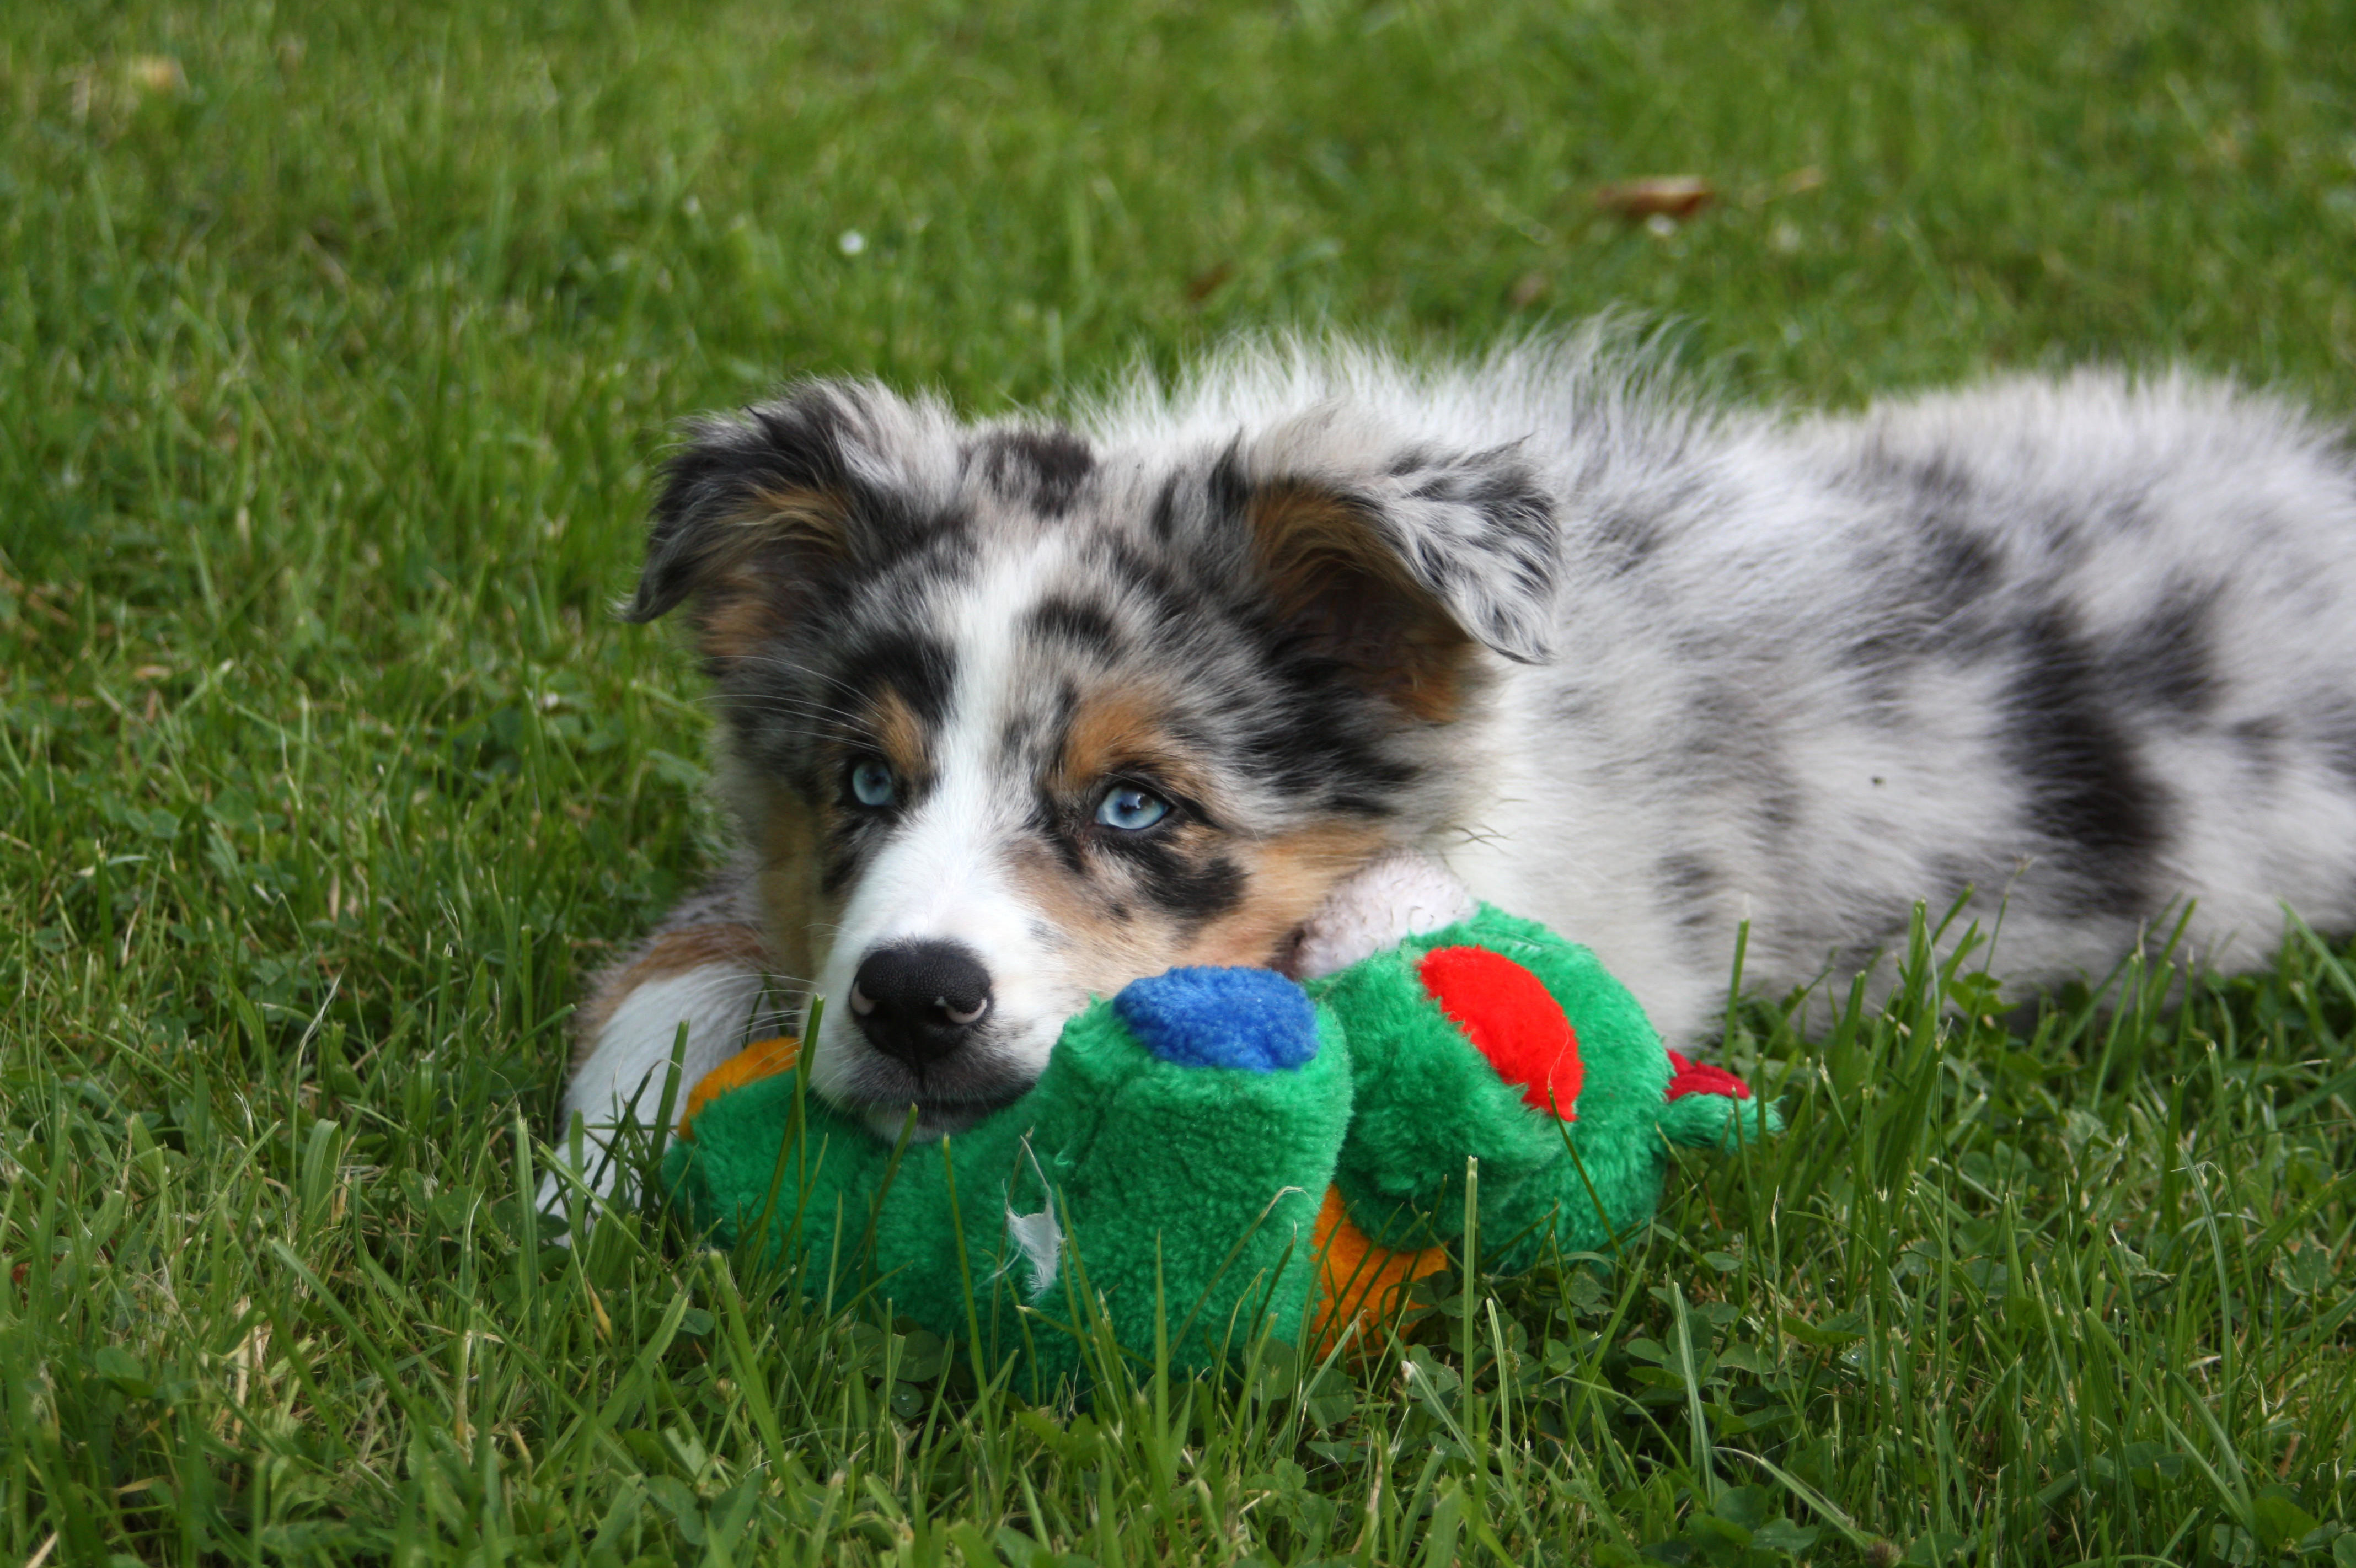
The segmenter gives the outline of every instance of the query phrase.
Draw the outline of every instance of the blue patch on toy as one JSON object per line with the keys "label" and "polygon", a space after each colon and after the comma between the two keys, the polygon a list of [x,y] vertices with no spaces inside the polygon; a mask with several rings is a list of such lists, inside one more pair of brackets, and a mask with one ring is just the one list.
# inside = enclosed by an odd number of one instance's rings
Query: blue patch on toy
{"label": "blue patch on toy", "polygon": [[1179,1065],[1263,1071],[1298,1068],[1314,1058],[1318,1050],[1314,1007],[1300,986],[1273,971],[1248,968],[1183,967],[1130,983],[1113,1000],[1114,1011],[1155,1057]]}

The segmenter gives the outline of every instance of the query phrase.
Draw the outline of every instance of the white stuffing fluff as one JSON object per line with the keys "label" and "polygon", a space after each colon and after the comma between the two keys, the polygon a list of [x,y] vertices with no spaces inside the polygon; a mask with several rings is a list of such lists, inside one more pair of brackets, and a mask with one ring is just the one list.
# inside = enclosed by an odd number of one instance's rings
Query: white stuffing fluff
{"label": "white stuffing fluff", "polygon": [[[1042,1190],[1042,1210],[1033,1213],[1019,1213],[1010,1200],[1003,1209],[1008,1234],[1028,1268],[1027,1299],[1034,1305],[1044,1299],[1059,1279],[1060,1257],[1064,1239],[1062,1227],[1055,1211],[1053,1192],[1026,1136],[1023,1143],[1023,1154]],[[1004,1269],[1013,1268],[1013,1259],[1008,1260]]]}
{"label": "white stuffing fluff", "polygon": [[1033,1214],[1019,1214],[1008,1207],[1005,1217],[1009,1235],[1025,1262],[1029,1277],[1026,1298],[1034,1305],[1044,1298],[1059,1278],[1062,1232],[1050,1198],[1043,1211]]}

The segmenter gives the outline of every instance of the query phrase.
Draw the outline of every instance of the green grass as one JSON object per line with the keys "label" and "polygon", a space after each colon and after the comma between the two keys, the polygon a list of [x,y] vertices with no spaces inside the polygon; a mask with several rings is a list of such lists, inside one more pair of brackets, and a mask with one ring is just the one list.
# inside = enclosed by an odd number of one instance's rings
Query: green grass
{"label": "green grass", "polygon": [[[1678,321],[1685,357],[1737,392],[1829,403],[2000,367],[2179,357],[2356,407],[2356,5],[1700,0],[1255,5],[1095,0],[1052,5],[325,5],[296,0],[204,8],[62,3],[12,7],[0,50],[0,1557],[104,1561],[1310,1562],[1848,1561],[2355,1563],[2356,1332],[2350,1290],[2356,994],[2346,950],[2296,939],[2272,971],[2160,1008],[2156,976],[2007,1033],[1979,976],[1917,972],[1900,1001],[1806,1043],[1778,1009],[1742,1011],[1730,1057],[1784,1093],[1794,1131],[1752,1160],[1693,1166],[1622,1266],[1453,1286],[1379,1360],[1225,1387],[1109,1386],[1088,1414],[1021,1408],[930,1344],[855,1314],[825,1321],[654,1222],[552,1249],[514,1199],[553,1103],[577,980],[708,863],[698,683],[668,637],[612,622],[667,421],[810,369],[943,384],[971,408],[1054,400],[1141,357],[1166,365],[1230,329],[1323,320],[1411,345],[1460,344],[1615,304]],[[1693,171],[1729,198],[1664,236],[1595,213],[1599,182]]]}

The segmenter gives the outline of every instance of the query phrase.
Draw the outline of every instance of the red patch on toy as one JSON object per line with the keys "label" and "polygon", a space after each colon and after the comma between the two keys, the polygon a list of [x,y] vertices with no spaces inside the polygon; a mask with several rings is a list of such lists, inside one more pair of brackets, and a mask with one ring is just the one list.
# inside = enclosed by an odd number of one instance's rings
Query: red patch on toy
{"label": "red patch on toy", "polygon": [[1526,1104],[1571,1121],[1583,1080],[1583,1067],[1574,1029],[1560,1006],[1534,974],[1498,953],[1473,945],[1435,949],[1421,959],[1417,973],[1425,989],[1505,1082],[1524,1086]]}
{"label": "red patch on toy", "polygon": [[1674,1071],[1665,1098],[1671,1101],[1691,1094],[1714,1094],[1740,1099],[1749,1099],[1752,1093],[1747,1083],[1733,1073],[1717,1066],[1692,1061],[1672,1049],[1668,1053]]}

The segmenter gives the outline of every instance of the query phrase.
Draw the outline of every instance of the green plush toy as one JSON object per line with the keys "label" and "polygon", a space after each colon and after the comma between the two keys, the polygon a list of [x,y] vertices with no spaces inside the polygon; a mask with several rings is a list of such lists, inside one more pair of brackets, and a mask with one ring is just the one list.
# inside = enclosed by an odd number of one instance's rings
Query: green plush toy
{"label": "green plush toy", "polygon": [[[1545,1247],[1596,1251],[1644,1222],[1656,1206],[1672,1145],[1723,1148],[1781,1125],[1737,1077],[1667,1051],[1636,1002],[1588,950],[1530,923],[1443,892],[1438,929],[1411,929],[1363,957],[1365,919],[1329,923],[1308,955],[1306,987],[1268,969],[1181,969],[1133,983],[1066,1025],[1037,1084],[1015,1104],[939,1144],[894,1147],[807,1091],[791,1040],[763,1041],[697,1084],[664,1171],[672,1193],[720,1243],[798,1257],[806,1287],[838,1301],[869,1289],[942,1337],[976,1337],[991,1366],[1012,1354],[1034,1394],[1082,1370],[1089,1339],[1188,1369],[1219,1365],[1259,1331],[1314,1349],[1394,1310],[1407,1284],[1446,1265],[1465,1228],[1467,1166],[1475,1161],[1480,1256],[1502,1269],[1525,1265]],[[1427,926],[1393,904],[1375,925]],[[1373,893],[1398,892],[1398,878],[1375,877]]]}

